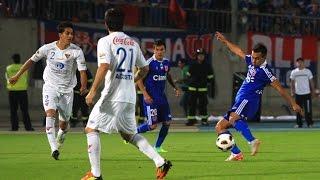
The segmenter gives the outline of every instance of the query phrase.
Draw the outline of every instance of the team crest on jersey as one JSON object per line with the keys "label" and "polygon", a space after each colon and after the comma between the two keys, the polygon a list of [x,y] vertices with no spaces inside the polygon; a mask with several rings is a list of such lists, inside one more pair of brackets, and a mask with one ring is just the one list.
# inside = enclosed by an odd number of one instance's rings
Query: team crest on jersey
{"label": "team crest on jersey", "polygon": [[68,59],[70,56],[70,54],[65,54],[66,58]]}
{"label": "team crest on jersey", "polygon": [[168,72],[169,67],[168,66],[164,66],[166,72]]}
{"label": "team crest on jersey", "polygon": [[252,77],[256,75],[256,71],[254,67],[255,66],[250,65],[249,68],[249,73]]}

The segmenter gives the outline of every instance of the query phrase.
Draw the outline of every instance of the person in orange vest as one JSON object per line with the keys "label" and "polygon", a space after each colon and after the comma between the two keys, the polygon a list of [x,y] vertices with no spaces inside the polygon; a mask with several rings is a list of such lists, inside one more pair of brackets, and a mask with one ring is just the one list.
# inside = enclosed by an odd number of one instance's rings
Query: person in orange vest
{"label": "person in orange vest", "polygon": [[25,128],[26,131],[35,131],[32,127],[28,110],[28,96],[27,92],[28,84],[28,72],[26,71],[17,82],[17,83],[13,85],[8,82],[8,79],[16,74],[19,70],[22,65],[20,62],[20,55],[18,54],[12,54],[12,59],[14,63],[6,67],[6,73],[5,73],[7,81],[7,87],[9,98],[10,109],[11,131],[18,131],[19,127],[18,116],[17,111],[19,106],[22,112],[22,118]]}

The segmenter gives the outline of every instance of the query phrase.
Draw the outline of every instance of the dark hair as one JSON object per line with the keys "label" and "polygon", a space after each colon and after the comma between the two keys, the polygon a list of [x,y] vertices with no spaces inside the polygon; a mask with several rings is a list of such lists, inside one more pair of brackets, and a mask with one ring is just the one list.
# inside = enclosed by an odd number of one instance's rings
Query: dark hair
{"label": "dark hair", "polygon": [[154,42],[154,47],[158,46],[162,46],[163,45],[165,49],[166,47],[165,42],[163,40],[159,39]]}
{"label": "dark hair", "polygon": [[301,57],[300,57],[295,60],[297,61],[303,61],[305,60]]}
{"label": "dark hair", "polygon": [[110,31],[122,31],[123,29],[124,23],[124,19],[125,15],[122,11],[121,9],[117,8],[110,8],[112,9],[108,9],[105,13],[105,22],[107,26]]}
{"label": "dark hair", "polygon": [[58,34],[59,33],[63,33],[65,30],[65,28],[69,28],[73,29],[73,24],[70,22],[61,22],[57,27]]}
{"label": "dark hair", "polygon": [[16,64],[20,63],[20,54],[16,53],[12,55],[13,62]]}
{"label": "dark hair", "polygon": [[261,53],[261,54],[263,57],[267,55],[267,48],[261,43],[256,44],[253,48],[253,52],[257,53]]}

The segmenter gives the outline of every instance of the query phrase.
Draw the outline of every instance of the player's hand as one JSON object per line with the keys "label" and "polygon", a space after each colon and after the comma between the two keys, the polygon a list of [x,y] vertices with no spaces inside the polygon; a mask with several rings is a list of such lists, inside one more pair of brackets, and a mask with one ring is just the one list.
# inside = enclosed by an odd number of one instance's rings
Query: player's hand
{"label": "player's hand", "polygon": [[9,83],[13,85],[18,81],[19,77],[15,75],[16,76],[14,76],[9,79]]}
{"label": "player's hand", "polygon": [[148,104],[152,104],[153,102],[153,101],[152,97],[148,94],[143,94],[145,102]]}
{"label": "player's hand", "polygon": [[80,95],[82,96],[88,93],[90,91],[85,87],[81,87],[80,90]]}
{"label": "player's hand", "polygon": [[303,110],[302,109],[298,104],[294,103],[292,106],[292,109],[296,112],[300,114],[302,117],[303,115]]}
{"label": "player's hand", "polygon": [[175,93],[175,96],[178,96],[176,97],[181,96],[181,94],[182,94],[180,89],[174,89]]}
{"label": "player's hand", "polygon": [[215,34],[216,39],[222,42],[225,42],[226,40],[227,39],[223,36],[225,35],[223,35],[219,32],[217,31]]}
{"label": "player's hand", "polygon": [[96,94],[95,92],[90,91],[86,97],[86,104],[90,107],[92,107],[94,103],[94,98]]}

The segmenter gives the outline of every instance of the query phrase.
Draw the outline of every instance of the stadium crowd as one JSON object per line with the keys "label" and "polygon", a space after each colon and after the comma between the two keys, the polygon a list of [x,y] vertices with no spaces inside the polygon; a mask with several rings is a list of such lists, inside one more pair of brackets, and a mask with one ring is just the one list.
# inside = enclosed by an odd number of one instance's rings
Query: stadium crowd
{"label": "stadium crowd", "polygon": [[[171,1],[167,0],[83,0],[79,1],[71,0],[50,0],[46,1],[34,0],[0,0],[0,16],[11,17],[29,17],[42,19],[57,20],[69,19],[75,22],[102,22],[104,17],[104,13],[106,9],[120,5],[124,7],[131,14],[138,15],[134,19],[130,19],[132,26],[151,26],[174,27],[174,23],[170,23],[168,10]],[[319,34],[320,25],[317,18],[320,16],[319,3],[317,0],[238,0],[238,24],[242,32],[251,31],[269,33],[280,35],[287,34],[293,35],[312,34]],[[199,28],[205,30],[215,30],[223,22],[227,23],[222,27],[224,31],[230,30],[231,14],[231,1],[207,0],[197,0],[193,1],[183,0],[176,0],[186,15],[185,20],[186,26],[176,27],[181,28],[194,29]],[[201,19],[215,19],[211,22],[201,22]]]}

